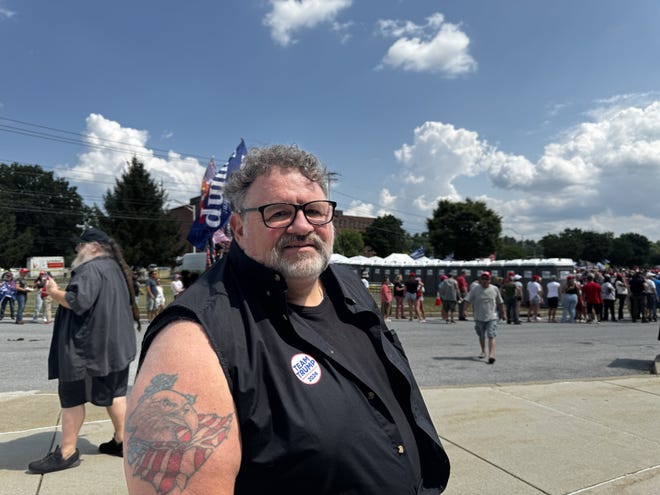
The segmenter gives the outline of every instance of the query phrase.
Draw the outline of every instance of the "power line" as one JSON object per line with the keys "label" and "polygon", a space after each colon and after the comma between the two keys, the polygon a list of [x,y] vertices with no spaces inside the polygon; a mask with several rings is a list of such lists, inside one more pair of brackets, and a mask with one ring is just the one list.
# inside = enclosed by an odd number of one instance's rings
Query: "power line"
{"label": "power line", "polygon": [[[135,150],[140,150],[134,145],[126,142],[97,137],[93,139],[107,144],[103,145],[90,142],[90,136],[75,132],[42,125],[5,117],[0,117],[0,120],[19,124],[25,127],[20,127],[7,124],[0,124],[0,131],[25,135],[31,137],[87,147],[103,150],[127,152],[142,156],[152,156],[151,154],[146,154]],[[201,160],[208,161],[213,157],[189,153],[177,152],[155,147],[150,147],[149,149],[157,152],[153,156],[161,157],[168,157],[171,152],[181,155],[200,159]],[[51,133],[41,132],[30,128],[41,129],[52,131]]]}
{"label": "power line", "polygon": [[[184,156],[196,158],[207,161],[213,157],[189,153],[184,153],[153,147],[148,148],[156,153],[145,153],[131,144],[126,142],[95,137],[100,143],[90,142],[89,136],[80,133],[6,117],[0,117],[0,121],[8,122],[20,125],[0,124],[0,131],[18,134],[26,136],[101,150],[113,151],[123,153],[130,153],[136,156],[164,158],[168,158],[171,152]],[[74,178],[77,182],[92,183],[113,184],[116,178],[113,174],[106,174],[94,172],[95,179]],[[380,203],[373,203],[378,207],[404,215],[408,218],[417,218],[426,221],[428,217],[420,214],[386,206]],[[193,193],[190,187],[180,182],[174,181],[168,181],[168,187],[174,191],[186,192],[190,195],[196,194],[198,190]],[[362,201],[362,199],[333,189],[333,193],[351,199]],[[84,172],[72,170],[65,175],[74,176]],[[105,176],[113,180],[99,181],[97,176]],[[421,225],[414,222],[407,221],[415,225]],[[50,132],[43,132],[39,129],[45,130]]]}

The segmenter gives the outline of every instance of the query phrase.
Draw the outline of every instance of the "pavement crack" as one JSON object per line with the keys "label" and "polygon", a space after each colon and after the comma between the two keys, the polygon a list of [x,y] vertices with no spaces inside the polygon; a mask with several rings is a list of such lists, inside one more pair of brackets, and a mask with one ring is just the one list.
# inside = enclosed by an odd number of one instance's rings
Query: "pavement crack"
{"label": "pavement crack", "polygon": [[494,463],[488,459],[469,449],[463,446],[452,441],[447,438],[440,435],[441,440],[458,448],[500,471],[518,480],[528,486],[536,490],[541,494],[548,495],[552,495],[552,493],[548,492],[524,479],[517,475],[513,472],[506,469]]}
{"label": "pavement crack", "polygon": [[602,487],[633,476],[637,476],[646,472],[652,471],[658,469],[660,469],[660,465],[653,466],[647,467],[640,470],[616,477],[581,489],[567,493],[566,495],[575,495],[593,490],[594,489]]}
{"label": "pavement crack", "polygon": [[[539,402],[535,400],[524,397],[504,388],[495,387],[492,389],[513,398],[533,404],[537,407],[574,419],[599,426],[611,431],[618,431],[639,440],[660,444],[657,440],[647,438],[636,433],[622,428],[614,428],[605,422],[593,417],[589,417],[580,415]],[[628,387],[620,385],[615,382],[611,382],[604,380],[599,381],[610,385],[616,385],[622,388],[626,388],[630,390],[655,396],[660,396],[660,394],[649,392],[632,387]]]}

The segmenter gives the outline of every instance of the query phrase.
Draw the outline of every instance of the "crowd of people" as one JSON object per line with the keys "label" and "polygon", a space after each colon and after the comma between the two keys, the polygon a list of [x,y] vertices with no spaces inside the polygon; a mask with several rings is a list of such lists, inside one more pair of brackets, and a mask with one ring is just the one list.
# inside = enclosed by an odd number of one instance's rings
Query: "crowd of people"
{"label": "crowd of people", "polygon": [[20,325],[24,324],[24,313],[29,292],[35,292],[35,308],[31,323],[39,323],[43,317],[43,323],[47,324],[52,323],[52,301],[45,290],[45,283],[49,275],[42,270],[31,284],[26,278],[29,273],[28,268],[20,268],[18,276],[15,279],[11,271],[4,272],[2,276],[2,281],[0,285],[0,320],[4,319],[7,306],[9,306],[9,316],[15,323]]}
{"label": "crowd of people", "polygon": [[[0,320],[4,320],[8,310],[9,318],[17,324],[21,325],[25,323],[24,314],[29,293],[34,293],[34,310],[30,323],[36,323],[53,324],[53,301],[46,289],[47,280],[52,277],[49,272],[41,270],[35,279],[29,282],[28,277],[30,270],[26,268],[20,268],[16,277],[8,270],[2,273],[0,284]],[[160,276],[157,270],[153,270],[148,273],[148,277],[145,283],[147,319],[149,322],[162,311],[168,302],[160,280]],[[172,296],[175,300],[185,289],[187,284],[181,274],[174,274],[170,286]],[[139,304],[142,285],[138,282],[139,276],[137,270],[133,270],[133,276],[132,280],[136,304]]]}
{"label": "crowd of people", "polygon": [[[508,324],[521,325],[521,314],[526,313],[526,321],[532,323],[545,320],[550,323],[572,323],[576,322],[597,323],[604,321],[621,321],[627,318],[633,322],[657,322],[657,309],[660,304],[660,271],[633,269],[612,270],[578,269],[560,282],[554,274],[545,282],[537,273],[524,285],[521,275],[509,271],[505,277],[492,277],[492,285],[499,289],[504,303],[504,309],[498,309],[498,318]],[[415,320],[425,324],[424,303],[424,282],[412,271],[404,283],[402,275],[397,274],[392,284],[387,276],[380,285],[381,313],[388,322],[391,318]],[[440,306],[443,322],[450,324],[466,319],[465,309],[466,297],[470,289],[479,284],[479,277],[468,285],[464,271],[457,276],[450,273],[441,275],[437,289],[436,306]],[[547,312],[547,317],[542,317],[542,311]]]}
{"label": "crowd of people", "polygon": [[[596,323],[603,321],[622,321],[627,317],[633,322],[657,322],[657,309],[660,298],[660,272],[637,269],[616,271],[612,270],[577,269],[575,274],[569,274],[561,284],[553,274],[544,288],[541,277],[535,274],[524,288],[520,276],[510,271],[505,279],[498,279],[493,283],[501,288],[506,310],[500,317],[508,323],[520,324],[520,311],[524,300],[527,308],[527,322],[543,321],[540,308],[544,303],[547,308],[547,323],[573,323],[577,322]],[[558,311],[561,306],[561,317],[558,317]]]}
{"label": "crowd of people", "polygon": [[407,306],[408,312],[408,317],[411,322],[415,318],[421,323],[426,323],[426,318],[424,306],[424,296],[426,289],[421,277],[416,276],[415,272],[410,272],[408,281],[403,282],[403,275],[397,275],[390,289],[390,281],[388,277],[384,279],[381,285],[381,313],[386,321],[390,321],[392,309],[392,291],[395,304],[394,310],[396,319],[405,319],[405,309]]}

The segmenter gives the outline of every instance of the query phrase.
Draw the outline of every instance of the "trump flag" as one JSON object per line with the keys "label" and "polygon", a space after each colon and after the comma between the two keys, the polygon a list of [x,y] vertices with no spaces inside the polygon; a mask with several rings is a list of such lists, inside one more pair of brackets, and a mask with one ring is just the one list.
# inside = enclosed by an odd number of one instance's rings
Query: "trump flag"
{"label": "trump flag", "polygon": [[196,219],[190,229],[186,239],[198,249],[204,250],[208,241],[215,231],[225,226],[231,213],[231,208],[229,203],[224,197],[223,191],[226,180],[232,173],[240,168],[243,157],[248,151],[242,138],[241,142],[225,164],[217,170],[213,159],[209,164],[201,184],[201,197]]}

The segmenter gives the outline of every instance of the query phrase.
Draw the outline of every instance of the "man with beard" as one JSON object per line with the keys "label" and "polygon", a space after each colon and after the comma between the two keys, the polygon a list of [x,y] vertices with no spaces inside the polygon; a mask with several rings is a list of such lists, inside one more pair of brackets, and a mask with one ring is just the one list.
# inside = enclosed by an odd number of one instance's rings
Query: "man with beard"
{"label": "man with beard", "polygon": [[136,354],[136,341],[133,319],[140,320],[132,291],[131,273],[124,260],[118,245],[101,230],[91,228],[84,231],[76,243],[77,256],[73,262],[70,282],[65,290],[60,289],[55,281],[49,277],[45,286],[47,294],[60,305],[56,314],[48,362],[48,379],[58,379],[58,392],[61,408],[62,437],[60,446],[43,458],[29,464],[30,472],[42,474],[61,470],[80,465],[79,451],[76,447],[78,435],[84,422],[86,402],[105,407],[115,429],[114,438],[98,447],[100,452],[121,457],[129,370],[129,366]]}
{"label": "man with beard", "polygon": [[334,202],[327,200],[327,171],[316,157],[295,147],[278,145],[249,151],[240,170],[229,176],[224,192],[233,207],[230,223],[234,238],[229,253],[155,318],[144,338],[141,365],[127,410],[125,471],[130,494],[166,493],[187,488],[195,493],[242,494],[312,491],[317,494],[442,493],[449,475],[449,464],[395,332],[387,328],[372,297],[352,271],[329,263],[334,237]]}

